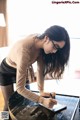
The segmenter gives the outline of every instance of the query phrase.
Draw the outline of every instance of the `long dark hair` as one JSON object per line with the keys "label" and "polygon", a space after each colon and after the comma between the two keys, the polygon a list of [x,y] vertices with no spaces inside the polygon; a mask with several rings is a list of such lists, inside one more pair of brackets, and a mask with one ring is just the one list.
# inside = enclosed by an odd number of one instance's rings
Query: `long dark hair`
{"label": "long dark hair", "polygon": [[48,36],[50,40],[53,40],[58,42],[59,41],[63,41],[61,40],[65,41],[65,46],[61,49],[60,49],[55,53],[45,54],[44,50],[42,48],[41,51],[42,57],[45,64],[44,65],[44,75],[47,75],[45,74],[50,73],[50,75],[54,78],[55,78],[59,79],[63,73],[65,68],[65,65],[69,64],[68,63],[70,51],[70,39],[68,33],[65,28],[57,25],[55,25],[50,27],[41,35],[37,37],[40,39],[40,40],[44,38],[46,36]]}

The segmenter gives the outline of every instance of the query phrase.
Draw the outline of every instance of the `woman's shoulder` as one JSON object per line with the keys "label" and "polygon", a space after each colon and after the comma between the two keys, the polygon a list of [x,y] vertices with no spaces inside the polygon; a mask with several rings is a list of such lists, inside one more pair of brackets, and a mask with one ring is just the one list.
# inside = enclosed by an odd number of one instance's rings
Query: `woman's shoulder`
{"label": "woman's shoulder", "polygon": [[32,44],[34,43],[34,39],[36,38],[37,34],[29,34],[29,35],[22,38],[14,43],[12,47],[16,47],[17,45],[17,49],[19,47],[23,48],[28,47]]}
{"label": "woman's shoulder", "polygon": [[30,34],[23,39],[27,40],[34,39],[38,36],[38,33],[34,33],[36,34]]}
{"label": "woman's shoulder", "polygon": [[28,46],[34,44],[34,42],[35,38],[36,40],[37,34],[31,34],[27,36],[26,37],[19,41],[21,45],[26,46],[30,47]]}

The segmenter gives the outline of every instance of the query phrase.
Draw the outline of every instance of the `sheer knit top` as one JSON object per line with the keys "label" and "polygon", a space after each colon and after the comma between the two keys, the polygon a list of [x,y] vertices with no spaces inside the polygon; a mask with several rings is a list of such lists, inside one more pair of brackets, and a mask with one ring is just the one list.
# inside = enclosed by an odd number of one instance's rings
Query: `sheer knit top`
{"label": "sheer knit top", "polygon": [[29,90],[26,87],[25,89],[26,81],[26,76],[28,76],[27,70],[29,67],[30,66],[36,61],[37,61],[37,79],[38,89],[41,91],[43,91],[44,87],[43,72],[43,62],[41,58],[40,51],[41,50],[37,50],[37,48],[35,46],[36,35],[30,35],[28,36],[24,39],[20,40],[14,44],[9,53],[6,59],[7,64],[17,69],[16,76],[16,86],[17,92],[26,98],[27,98],[35,102],[38,102],[39,98],[39,96],[37,94],[33,93]]}

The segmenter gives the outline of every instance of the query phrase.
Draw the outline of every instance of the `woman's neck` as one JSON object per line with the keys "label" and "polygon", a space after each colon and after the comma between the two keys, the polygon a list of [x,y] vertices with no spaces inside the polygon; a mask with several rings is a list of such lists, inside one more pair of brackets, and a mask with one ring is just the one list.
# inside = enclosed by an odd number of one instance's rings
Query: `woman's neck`
{"label": "woman's neck", "polygon": [[39,40],[41,39],[37,38],[35,40],[35,47],[38,49],[43,48],[44,40],[45,39]]}

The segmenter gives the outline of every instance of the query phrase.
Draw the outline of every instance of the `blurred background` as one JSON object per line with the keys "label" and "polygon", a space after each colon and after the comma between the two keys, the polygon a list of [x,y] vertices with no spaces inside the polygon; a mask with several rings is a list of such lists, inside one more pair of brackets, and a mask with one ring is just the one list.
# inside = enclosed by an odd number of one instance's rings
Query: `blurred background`
{"label": "blurred background", "polygon": [[[44,32],[45,29],[52,25],[59,25],[65,27],[68,32],[70,36],[71,47],[70,54],[69,64],[66,68],[63,77],[63,79],[65,79],[61,86],[66,86],[67,89],[70,86],[70,89],[66,91],[68,91],[68,94],[70,90],[74,89],[75,90],[74,93],[80,95],[80,72],[80,58],[79,54],[80,48],[80,13],[79,15],[80,7],[80,3],[76,3],[76,1],[75,0],[73,4],[72,1],[68,1],[71,3],[67,3],[63,4],[64,3],[56,4],[57,3],[53,4],[54,3],[50,0],[15,0],[0,0],[0,62],[8,53],[10,48],[14,43],[22,38],[23,38],[29,34],[36,33],[40,33]],[[36,69],[36,63],[32,66],[35,66],[34,68]],[[75,89],[73,88],[72,86],[76,87],[75,88]],[[56,89],[55,86],[54,88]],[[61,89],[60,87],[59,90]],[[58,90],[58,87],[57,88]],[[71,88],[72,87],[72,89]]]}

